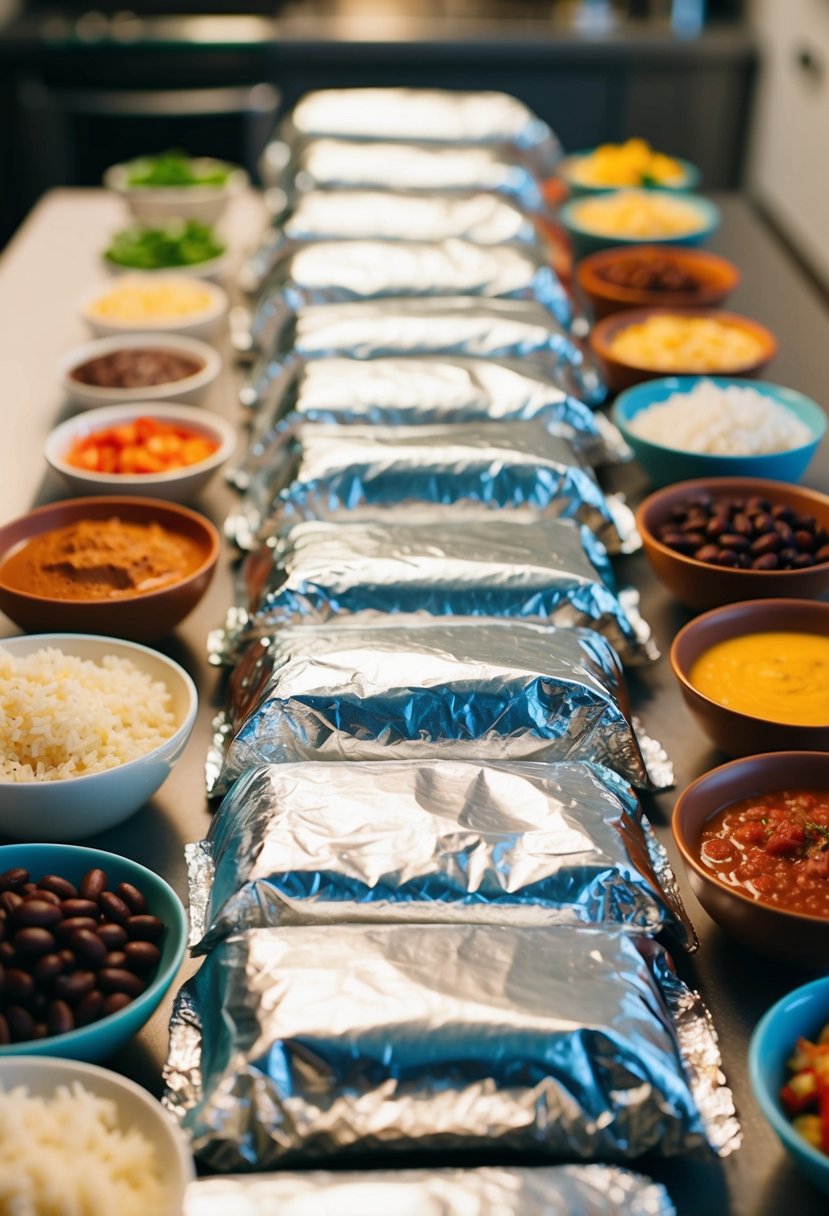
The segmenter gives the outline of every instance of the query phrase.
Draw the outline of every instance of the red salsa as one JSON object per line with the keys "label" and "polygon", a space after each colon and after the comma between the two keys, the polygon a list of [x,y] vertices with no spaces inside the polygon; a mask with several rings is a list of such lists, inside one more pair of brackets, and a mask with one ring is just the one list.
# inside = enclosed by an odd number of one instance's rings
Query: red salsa
{"label": "red salsa", "polygon": [[797,789],[759,795],[730,805],[707,821],[699,843],[701,862],[722,881],[762,903],[813,916],[829,917],[829,792]]}

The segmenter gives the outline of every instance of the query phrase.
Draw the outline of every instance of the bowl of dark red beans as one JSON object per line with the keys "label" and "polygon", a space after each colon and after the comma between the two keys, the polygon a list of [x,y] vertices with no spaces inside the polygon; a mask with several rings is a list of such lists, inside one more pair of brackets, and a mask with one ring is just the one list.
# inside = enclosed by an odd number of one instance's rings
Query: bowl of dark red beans
{"label": "bowl of dark red beans", "polygon": [[703,250],[678,246],[614,247],[589,256],[578,265],[576,271],[577,284],[597,319],[625,309],[656,306],[683,307],[710,307],[722,305],[740,283],[740,273],[729,260]]}
{"label": "bowl of dark red beans", "polygon": [[710,770],[687,787],[676,802],[672,820],[673,833],[692,889],[707,913],[735,939],[756,952],[795,966],[824,969],[829,966],[829,753],[816,751],[780,751],[739,759]]}
{"label": "bowl of dark red beans", "polygon": [[0,848],[0,1055],[37,1054],[89,1061],[105,1060],[137,1033],[155,1011],[179,969],[186,948],[187,924],[183,905],[171,887],[154,872],[127,858],[77,845],[20,844]]}
{"label": "bowl of dark red beans", "polygon": [[207,343],[190,337],[143,333],[103,338],[74,347],[59,363],[58,374],[65,396],[76,405],[87,408],[108,405],[167,400],[193,404],[201,402],[221,371],[222,363],[219,354]]}
{"label": "bowl of dark red beans", "polygon": [[750,478],[712,478],[681,482],[654,492],[641,503],[636,516],[646,555],[659,580],[683,603],[694,608],[710,608],[740,600],[787,596],[810,599],[819,598],[829,589],[829,497],[816,491],[786,483]]}

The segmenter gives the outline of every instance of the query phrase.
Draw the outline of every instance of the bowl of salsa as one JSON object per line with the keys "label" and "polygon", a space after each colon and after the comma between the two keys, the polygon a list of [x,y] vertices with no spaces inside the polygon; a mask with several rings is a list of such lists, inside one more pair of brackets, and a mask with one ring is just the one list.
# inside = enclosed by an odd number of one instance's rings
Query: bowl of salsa
{"label": "bowl of salsa", "polygon": [[691,887],[708,914],[735,938],[757,952],[799,967],[822,968],[829,966],[829,753],[814,751],[782,751],[742,758],[709,771],[688,786],[676,802],[671,825]]}

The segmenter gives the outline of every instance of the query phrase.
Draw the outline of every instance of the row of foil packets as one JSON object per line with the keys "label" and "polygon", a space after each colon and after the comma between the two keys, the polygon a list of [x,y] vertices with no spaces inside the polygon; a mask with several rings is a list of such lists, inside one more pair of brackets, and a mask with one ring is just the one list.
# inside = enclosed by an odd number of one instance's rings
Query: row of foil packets
{"label": "row of foil packets", "polygon": [[[285,212],[245,271],[261,288],[253,335],[260,354],[244,396],[257,410],[251,446],[232,476],[244,494],[227,533],[248,550],[227,622],[212,638],[214,658],[233,667],[207,768],[210,794],[224,796],[206,839],[188,846],[193,950],[205,959],[174,1005],[165,1096],[204,1165],[234,1177],[200,1180],[189,1189],[186,1216],[387,1212],[425,1216],[506,1216],[506,1212],[668,1216],[673,1210],[664,1189],[617,1166],[644,1156],[732,1151],[741,1138],[710,1018],[699,997],[679,980],[657,934],[688,950],[696,945],[665,854],[642,813],[633,787],[662,788],[672,781],[669,759],[632,719],[621,662],[649,662],[657,653],[631,593],[617,592],[608,555],[636,547],[630,512],[602,493],[592,467],[627,456],[611,426],[588,409],[603,392],[571,329],[529,212],[543,207],[542,181],[558,154],[554,136],[518,103],[501,95],[350,89],[309,95],[284,123],[262,161]],[[289,1175],[281,1167],[418,1165],[424,1151],[444,1169]],[[536,1168],[449,1169],[462,1154],[517,1154]],[[384,269],[382,241],[396,246]]]}

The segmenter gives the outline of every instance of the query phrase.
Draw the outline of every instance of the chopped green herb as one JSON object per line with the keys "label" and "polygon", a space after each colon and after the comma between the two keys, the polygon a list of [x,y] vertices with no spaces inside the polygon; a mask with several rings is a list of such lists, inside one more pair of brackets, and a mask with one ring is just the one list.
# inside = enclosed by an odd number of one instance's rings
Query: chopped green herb
{"label": "chopped green herb", "polygon": [[129,187],[155,187],[168,188],[198,186],[221,186],[226,183],[234,167],[219,161],[211,162],[211,168],[207,171],[196,171],[193,159],[180,150],[172,150],[155,156],[138,158],[128,164],[126,181]]}
{"label": "chopped green herb", "polygon": [[135,225],[114,235],[104,257],[112,263],[138,270],[150,270],[194,266],[219,256],[225,252],[225,245],[217,239],[212,227],[193,221],[175,221],[161,228]]}

